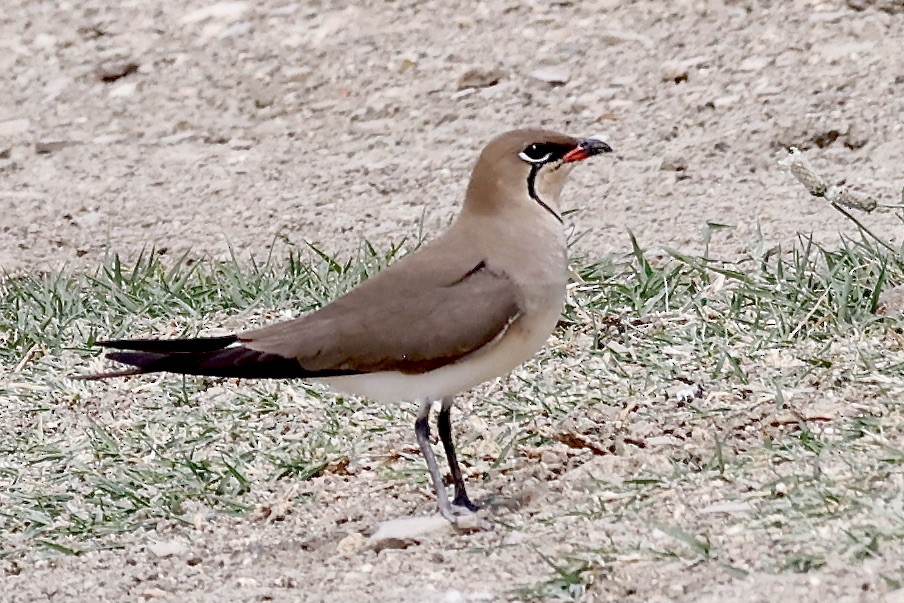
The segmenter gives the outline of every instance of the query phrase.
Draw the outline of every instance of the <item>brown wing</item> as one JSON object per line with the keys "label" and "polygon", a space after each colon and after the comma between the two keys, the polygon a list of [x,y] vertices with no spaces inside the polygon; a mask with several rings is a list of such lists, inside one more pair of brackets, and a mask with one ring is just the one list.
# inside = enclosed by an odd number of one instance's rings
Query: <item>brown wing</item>
{"label": "brown wing", "polygon": [[508,325],[520,315],[517,290],[506,275],[495,273],[481,261],[463,274],[437,281],[433,279],[394,278],[389,273],[384,280],[378,277],[319,310],[294,320],[239,334],[238,340],[245,348],[272,355],[296,359],[306,373],[363,373],[388,370],[416,373],[425,372],[454,361],[482,347],[504,332]]}

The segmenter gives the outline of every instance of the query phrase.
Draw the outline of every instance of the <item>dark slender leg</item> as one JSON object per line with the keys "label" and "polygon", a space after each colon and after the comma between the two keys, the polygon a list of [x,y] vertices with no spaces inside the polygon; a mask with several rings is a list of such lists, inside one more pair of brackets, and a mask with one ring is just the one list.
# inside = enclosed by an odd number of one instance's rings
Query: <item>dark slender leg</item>
{"label": "dark slender leg", "polygon": [[415,429],[418,443],[428,467],[437,499],[437,505],[442,516],[453,523],[457,523],[457,518],[452,509],[447,495],[434,453],[429,441],[429,426],[428,421],[432,402],[427,400],[422,406],[415,424]]}
{"label": "dark slender leg", "polygon": [[438,419],[438,430],[452,475],[454,486],[454,498],[451,504],[465,508],[473,512],[478,510],[478,506],[471,502],[468,497],[458,461],[452,437],[450,415],[453,399],[449,397],[443,399]]}

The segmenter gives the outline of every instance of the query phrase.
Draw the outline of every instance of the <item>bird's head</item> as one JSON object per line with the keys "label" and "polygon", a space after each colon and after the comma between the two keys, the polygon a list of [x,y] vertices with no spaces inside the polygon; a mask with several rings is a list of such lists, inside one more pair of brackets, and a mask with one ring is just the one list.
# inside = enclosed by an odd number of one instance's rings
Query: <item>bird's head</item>
{"label": "bird's head", "polygon": [[511,203],[529,203],[549,213],[561,222],[558,208],[559,197],[568,175],[576,163],[595,155],[613,151],[607,143],[592,138],[582,139],[540,129],[523,129],[505,133],[495,138],[484,148],[475,165],[468,189],[466,205],[479,212],[490,211]]}

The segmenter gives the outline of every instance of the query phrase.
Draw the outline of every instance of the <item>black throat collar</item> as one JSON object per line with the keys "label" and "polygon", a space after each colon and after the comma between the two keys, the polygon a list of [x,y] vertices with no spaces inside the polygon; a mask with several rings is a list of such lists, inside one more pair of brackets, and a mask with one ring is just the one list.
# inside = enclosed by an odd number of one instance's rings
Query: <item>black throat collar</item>
{"label": "black throat collar", "polygon": [[529,196],[553,216],[559,223],[563,223],[562,217],[557,213],[546,203],[539,197],[536,191],[535,182],[539,169],[545,164],[540,164],[538,163],[531,166],[527,181]]}

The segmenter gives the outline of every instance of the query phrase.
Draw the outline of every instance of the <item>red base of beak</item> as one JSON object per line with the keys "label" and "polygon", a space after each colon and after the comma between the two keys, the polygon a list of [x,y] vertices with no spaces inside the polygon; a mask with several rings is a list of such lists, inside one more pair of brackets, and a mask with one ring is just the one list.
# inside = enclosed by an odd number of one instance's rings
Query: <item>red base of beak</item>
{"label": "red base of beak", "polygon": [[563,160],[566,163],[574,162],[583,160],[595,155],[612,151],[611,147],[607,144],[601,141],[594,139],[586,139],[580,141],[576,147],[564,155]]}

